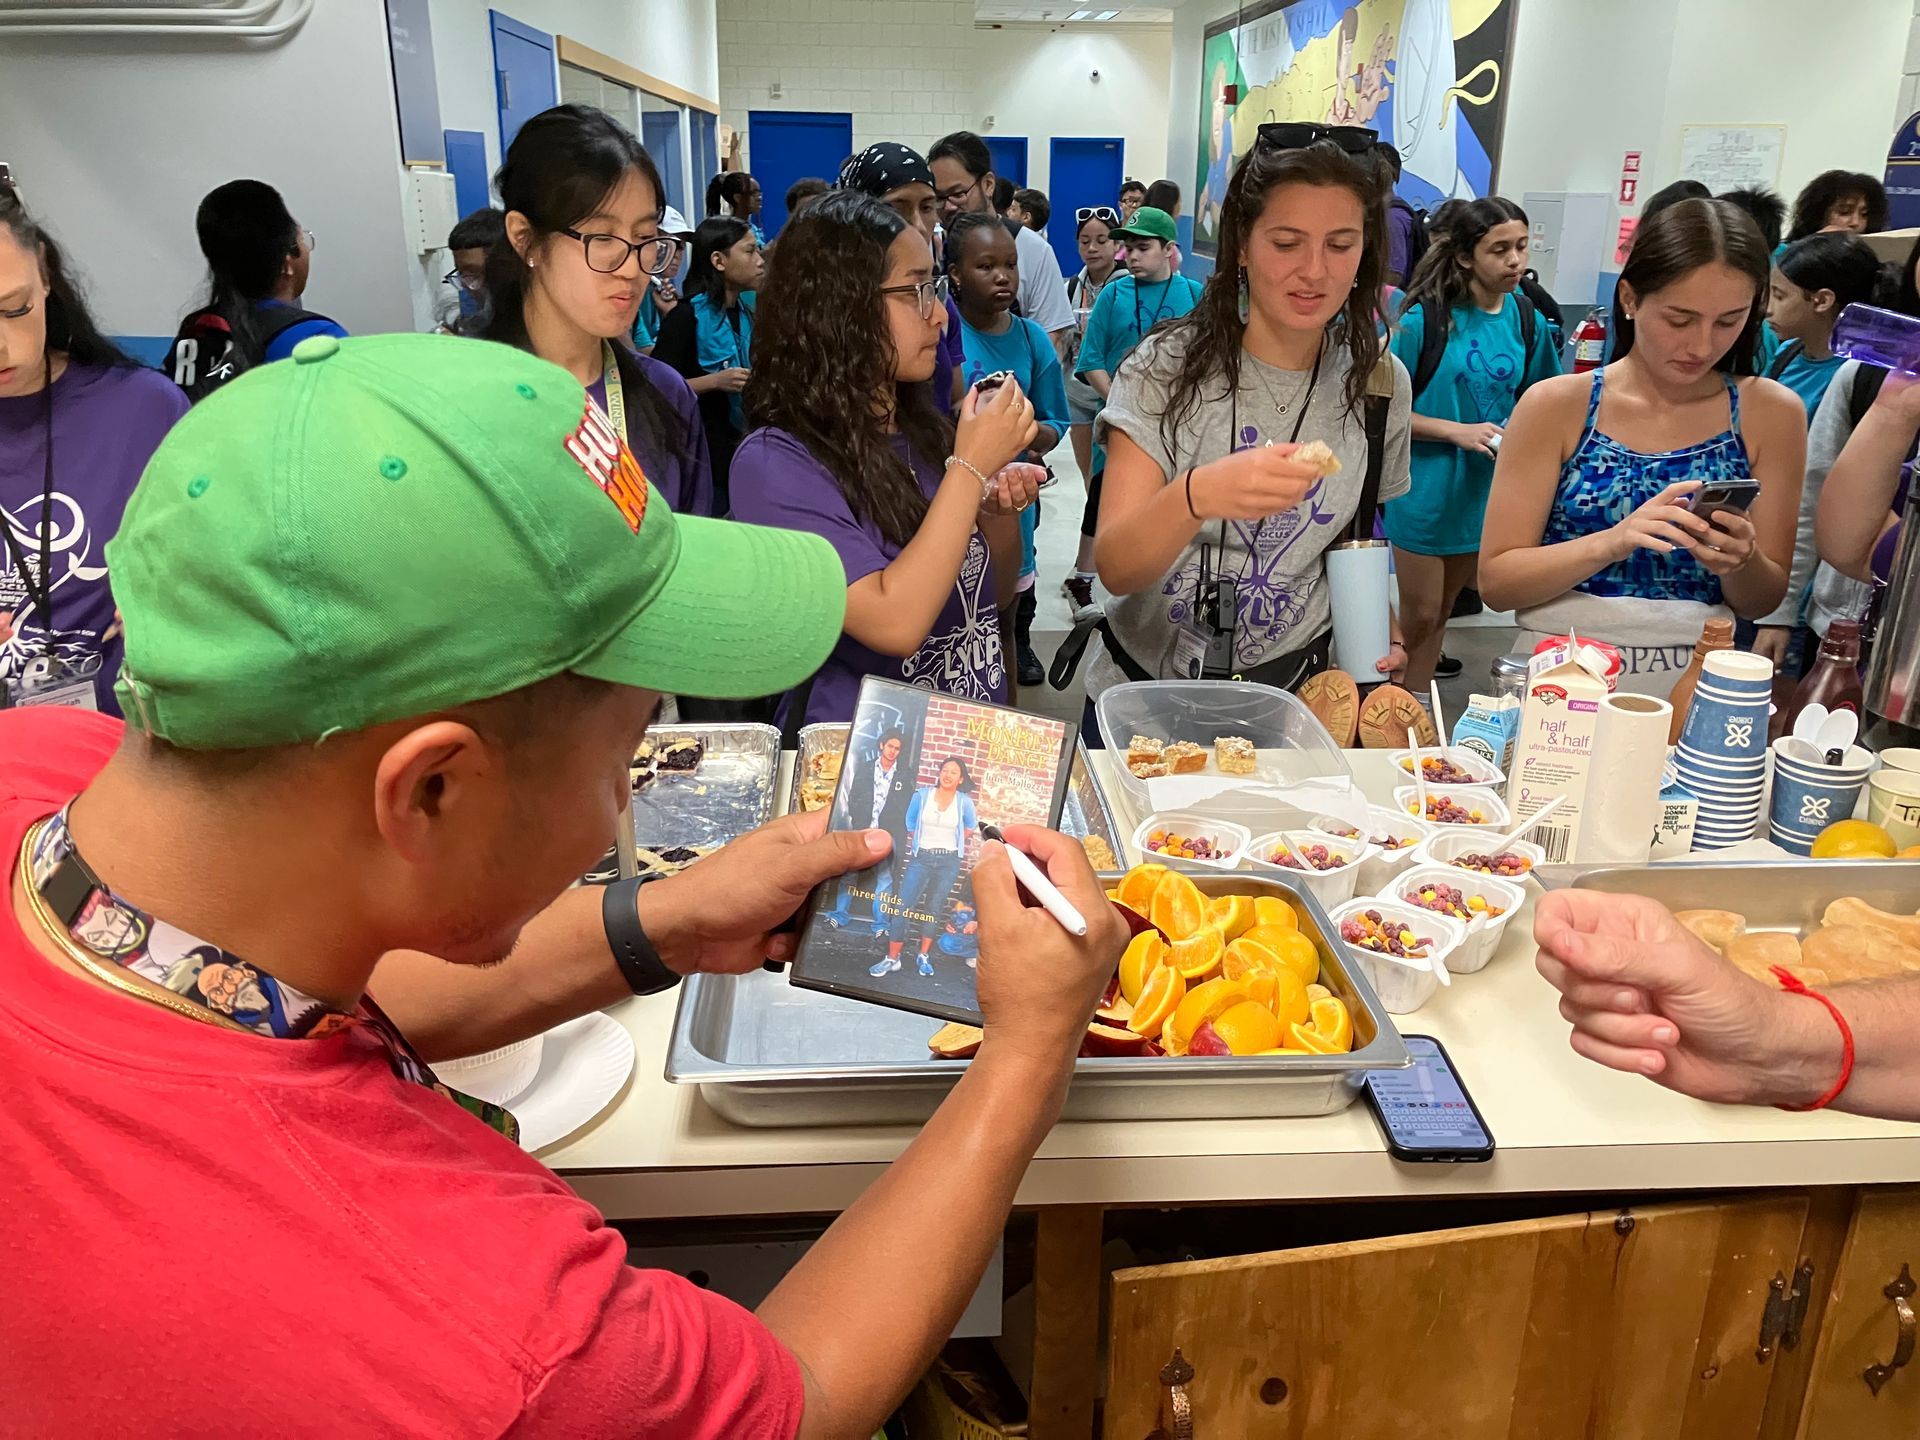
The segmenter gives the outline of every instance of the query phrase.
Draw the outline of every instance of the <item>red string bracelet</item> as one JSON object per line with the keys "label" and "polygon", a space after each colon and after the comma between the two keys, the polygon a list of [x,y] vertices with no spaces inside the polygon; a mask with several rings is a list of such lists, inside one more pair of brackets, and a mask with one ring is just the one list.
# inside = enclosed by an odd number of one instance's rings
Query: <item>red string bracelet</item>
{"label": "red string bracelet", "polygon": [[1839,1097],[1849,1083],[1855,1066],[1856,1054],[1854,1035],[1846,1018],[1829,997],[1808,987],[1795,974],[1780,966],[1773,966],[1771,972],[1785,991],[1816,1000],[1825,1007],[1839,1027],[1843,1045],[1842,1065],[1839,1077],[1832,1087],[1812,1103],[1800,1104],[1782,1104],[1775,1107],[1786,1111],[1807,1112],[1824,1109]]}

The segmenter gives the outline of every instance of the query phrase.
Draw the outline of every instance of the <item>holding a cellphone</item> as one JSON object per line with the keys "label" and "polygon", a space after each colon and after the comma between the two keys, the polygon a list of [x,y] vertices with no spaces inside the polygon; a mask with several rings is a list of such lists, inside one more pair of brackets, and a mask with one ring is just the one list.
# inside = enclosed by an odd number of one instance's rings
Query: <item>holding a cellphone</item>
{"label": "holding a cellphone", "polygon": [[1696,516],[1712,523],[1721,512],[1732,511],[1744,514],[1758,495],[1761,487],[1758,481],[1749,478],[1708,482],[1685,502]]}
{"label": "holding a cellphone", "polygon": [[1402,1037],[1415,1063],[1405,1070],[1368,1070],[1364,1080],[1366,1096],[1394,1159],[1406,1162],[1483,1162],[1491,1159],[1495,1146],[1491,1133],[1440,1042],[1429,1036],[1407,1034]]}

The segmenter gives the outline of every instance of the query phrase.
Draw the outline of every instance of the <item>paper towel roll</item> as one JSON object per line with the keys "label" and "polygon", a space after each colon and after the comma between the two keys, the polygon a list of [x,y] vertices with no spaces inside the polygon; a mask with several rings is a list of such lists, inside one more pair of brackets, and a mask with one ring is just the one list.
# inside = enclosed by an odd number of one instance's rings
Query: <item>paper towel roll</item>
{"label": "paper towel roll", "polygon": [[1640,864],[1648,860],[1662,815],[1661,792],[1672,706],[1666,701],[1643,695],[1616,693],[1602,699],[1594,736],[1593,769],[1571,858],[1580,863],[1611,862]]}

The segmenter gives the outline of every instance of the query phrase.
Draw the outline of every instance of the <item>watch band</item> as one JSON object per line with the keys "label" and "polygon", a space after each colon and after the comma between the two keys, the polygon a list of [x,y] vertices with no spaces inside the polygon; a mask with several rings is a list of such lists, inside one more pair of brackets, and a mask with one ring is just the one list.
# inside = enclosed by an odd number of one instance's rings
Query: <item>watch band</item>
{"label": "watch band", "polygon": [[603,887],[602,916],[605,934],[616,963],[633,993],[641,996],[659,993],[677,985],[683,977],[664,963],[637,916],[637,893],[643,884],[662,877],[656,873],[617,880]]}

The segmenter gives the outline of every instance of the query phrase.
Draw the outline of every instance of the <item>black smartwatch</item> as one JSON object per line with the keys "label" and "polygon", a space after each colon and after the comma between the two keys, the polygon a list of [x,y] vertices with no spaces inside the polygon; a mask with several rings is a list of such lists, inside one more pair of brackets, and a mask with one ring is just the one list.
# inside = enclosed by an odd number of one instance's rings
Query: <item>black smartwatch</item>
{"label": "black smartwatch", "polygon": [[644,883],[665,877],[655,873],[616,880],[603,887],[602,919],[606,937],[620,971],[635,995],[643,996],[659,993],[679,984],[683,977],[665,964],[640,922],[637,911],[637,892]]}

